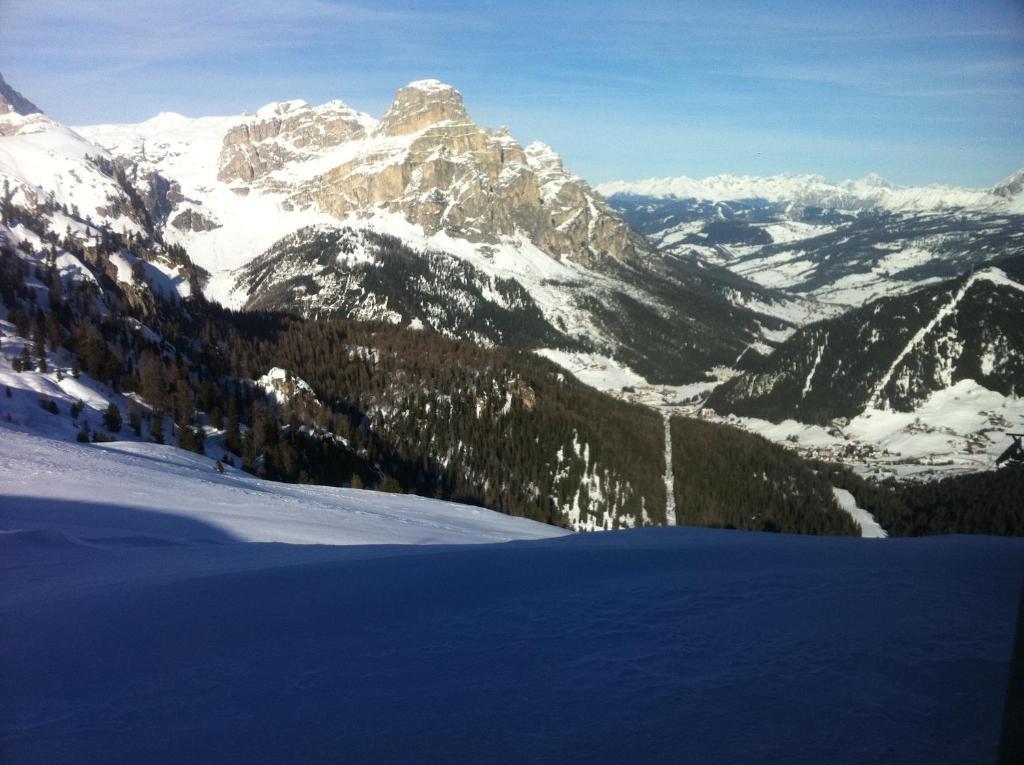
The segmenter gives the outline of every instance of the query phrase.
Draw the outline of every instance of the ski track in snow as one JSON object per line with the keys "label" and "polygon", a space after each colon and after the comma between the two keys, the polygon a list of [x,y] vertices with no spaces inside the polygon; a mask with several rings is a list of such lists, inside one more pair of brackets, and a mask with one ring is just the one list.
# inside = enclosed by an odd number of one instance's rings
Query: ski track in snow
{"label": "ski track in snow", "polygon": [[919,329],[898,355],[876,386],[869,403],[869,408],[888,409],[888,402],[882,402],[882,396],[895,371],[903,360],[932,330],[939,322],[952,313],[975,281],[974,277],[967,279],[951,300],[940,308],[924,327]]}
{"label": "ski track in snow", "polygon": [[1010,280],[1000,269],[988,268],[969,277],[952,298],[938,310],[925,326],[919,329],[899,354],[875,388],[867,408],[888,409],[888,402],[882,400],[883,394],[896,370],[909,353],[944,319],[954,311],[971,287],[979,280],[986,280],[1000,285],[1013,287],[1024,292],[1024,287]]}
{"label": "ski track in snow", "polygon": [[677,525],[674,491],[674,476],[672,458],[671,429],[671,412],[662,409],[665,434],[665,472],[664,479],[666,490],[666,525],[673,526]]}
{"label": "ski track in snow", "polygon": [[808,374],[802,391],[801,398],[805,398],[810,391],[814,375],[822,359],[827,343],[828,338],[826,337],[819,346],[815,360],[809,373]]}
{"label": "ski track in snow", "polygon": [[861,538],[885,538],[889,535],[880,525],[868,510],[858,507],[854,496],[847,490],[833,487],[833,492],[840,507],[851,516],[861,529]]}

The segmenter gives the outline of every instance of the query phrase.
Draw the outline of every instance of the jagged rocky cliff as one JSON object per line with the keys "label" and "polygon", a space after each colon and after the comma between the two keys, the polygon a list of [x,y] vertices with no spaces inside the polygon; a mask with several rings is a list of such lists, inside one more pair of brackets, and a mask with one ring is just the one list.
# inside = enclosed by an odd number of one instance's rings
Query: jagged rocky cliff
{"label": "jagged rocky cliff", "polygon": [[[420,80],[398,90],[390,107],[378,120],[336,101],[316,107],[298,100],[271,104],[248,116],[193,119],[166,113],[140,125],[86,127],[83,132],[113,152],[173,183],[174,203],[165,216],[167,238],[184,245],[197,262],[213,274],[207,294],[231,305],[293,310],[308,316],[355,316],[426,327],[452,336],[537,347],[556,345],[597,350],[641,369],[653,379],[679,382],[703,377],[711,368],[731,364],[745,349],[786,332],[792,300],[686,258],[661,257],[585,181],[571,173],[552,149],[537,141],[524,147],[504,129],[489,130],[474,123],[457,89],[435,80]],[[382,259],[376,241],[349,237],[344,231],[360,230],[397,238],[403,246],[386,248],[394,257]],[[333,247],[341,241],[372,241],[361,260]],[[522,309],[535,319],[511,328],[505,320]],[[459,274],[446,299],[446,280]],[[421,257],[416,268],[407,257],[410,252]]]}

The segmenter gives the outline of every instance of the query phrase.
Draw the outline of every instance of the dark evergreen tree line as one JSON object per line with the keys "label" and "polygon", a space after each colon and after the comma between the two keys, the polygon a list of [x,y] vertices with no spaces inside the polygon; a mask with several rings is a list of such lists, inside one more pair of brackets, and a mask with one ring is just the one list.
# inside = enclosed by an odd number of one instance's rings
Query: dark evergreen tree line
{"label": "dark evergreen tree line", "polygon": [[675,416],[671,422],[672,451],[677,524],[763,531],[776,531],[807,534],[859,535],[860,531],[849,515],[837,506],[830,482],[795,453],[756,435],[728,426]]}
{"label": "dark evergreen tree line", "polygon": [[1024,466],[1008,466],[998,470],[950,477],[935,481],[872,481],[857,475],[845,466],[817,462],[816,469],[837,487],[849,490],[855,497],[859,506],[869,511],[890,536],[916,536],[958,533],[970,533],[1015,536],[1024,536]]}

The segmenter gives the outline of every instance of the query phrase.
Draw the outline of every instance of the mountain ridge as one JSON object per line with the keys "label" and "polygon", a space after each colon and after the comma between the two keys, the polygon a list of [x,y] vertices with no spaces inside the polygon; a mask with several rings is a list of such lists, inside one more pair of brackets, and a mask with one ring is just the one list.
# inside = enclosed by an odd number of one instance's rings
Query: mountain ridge
{"label": "mountain ridge", "polygon": [[41,109],[8,84],[0,73],[0,114],[14,112],[25,116],[36,113],[43,113]]}
{"label": "mountain ridge", "polygon": [[1024,212],[1024,199],[1014,181],[1019,182],[1024,169],[1010,175],[988,188],[968,188],[942,184],[916,185],[896,185],[873,173],[859,180],[829,181],[822,175],[786,173],[770,176],[736,175],[717,175],[699,179],[684,176],[655,178],[633,181],[611,181],[599,184],[594,188],[607,197],[618,195],[687,198],[716,202],[760,199],[771,202],[785,202],[801,207],[811,206],[831,209],[853,211],[877,209],[892,211],[918,211],[1001,207],[1010,212]]}
{"label": "mountain ridge", "polygon": [[[803,326],[758,368],[731,379],[713,392],[706,404],[717,411],[779,422],[788,419],[824,425],[837,418],[851,418],[866,410],[911,411],[933,393],[953,387],[956,383],[968,379],[1005,396],[1019,398],[1024,392],[1024,335],[1011,319],[1024,313],[1024,257],[1016,256],[953,279],[898,296],[880,299],[836,318]],[[861,349],[851,356],[850,348]]]}
{"label": "mountain ridge", "polygon": [[[398,90],[392,105],[377,119],[337,101],[315,107],[300,101],[273,102],[248,115],[189,119],[169,114],[133,126],[102,125],[78,129],[113,154],[170,180],[180,192],[167,213],[162,235],[187,249],[195,262],[211,274],[206,295],[236,309],[257,301],[261,307],[302,311],[305,316],[322,315],[311,296],[319,294],[324,305],[352,305],[338,290],[361,293],[361,304],[381,307],[376,319],[401,322],[426,321],[409,294],[369,286],[364,274],[353,273],[348,257],[315,265],[324,241],[318,232],[363,229],[399,239],[412,250],[445,254],[447,274],[465,269],[454,261],[466,262],[479,274],[470,289],[475,301],[496,302],[485,281],[512,279],[529,295],[547,324],[569,339],[564,346],[596,349],[610,356],[632,352],[638,320],[648,341],[648,375],[675,382],[705,378],[711,368],[727,364],[751,344],[769,342],[761,328],[777,333],[787,327],[796,300],[688,262],[663,258],[545,143],[520,144],[505,129],[489,130],[474,124],[457,89],[435,80],[418,80]],[[272,267],[253,280],[250,266],[257,257],[288,249],[288,274],[301,272],[304,250],[310,252],[309,272],[319,283],[297,302],[289,297],[290,286],[276,283]],[[666,343],[674,325],[697,326],[697,342],[674,347]],[[382,307],[394,299],[410,307],[401,315]],[[456,329],[439,321],[428,326],[448,335]],[[675,295],[654,285],[664,280],[679,286]],[[486,314],[502,308],[498,302],[469,312]],[[427,285],[419,294],[441,294],[440,285]],[[704,316],[690,303],[713,307]],[[249,285],[263,285],[261,295],[250,294]],[[475,338],[486,337],[491,330],[477,327]]]}

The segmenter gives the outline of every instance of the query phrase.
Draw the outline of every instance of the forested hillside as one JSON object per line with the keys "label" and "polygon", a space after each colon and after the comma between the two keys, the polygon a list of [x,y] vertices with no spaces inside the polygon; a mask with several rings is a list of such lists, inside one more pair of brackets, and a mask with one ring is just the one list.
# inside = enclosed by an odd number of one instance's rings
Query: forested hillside
{"label": "forested hillside", "polygon": [[919,536],[956,533],[1024,536],[1024,466],[1010,465],[998,470],[951,477],[929,482],[898,482],[891,480],[881,483],[865,479],[853,473],[848,467],[815,462],[815,468],[835,486],[846,489],[854,495],[859,506],[867,509],[891,536]]}
{"label": "forested hillside", "polygon": [[660,417],[653,411],[609,398],[575,381],[550,362],[524,351],[499,348],[489,349],[426,332],[404,330],[383,324],[363,325],[340,320],[315,322],[285,317],[239,314],[208,321],[203,331],[220,333],[214,344],[222,348],[235,375],[249,376],[272,366],[283,366],[308,383],[329,413],[330,428],[375,462],[404,490],[457,499],[553,523],[603,527],[664,522],[663,461]]}
{"label": "forested hillside", "polygon": [[[134,392],[129,411],[115,414],[135,436],[203,452],[211,436],[224,451],[212,454],[270,479],[361,486],[456,499],[573,528],[610,528],[664,523],[663,443],[660,417],[649,409],[614,400],[583,385],[551,363],[524,351],[484,348],[429,332],[339,321],[314,321],[261,312],[233,313],[205,301],[197,289],[182,295],[162,289],[149,263],[156,258],[175,258],[193,283],[200,278],[179,248],[163,248],[156,242],[110,234],[88,239],[51,231],[46,218],[17,207],[8,200],[4,208],[5,245],[0,253],[0,295],[13,337],[3,340],[14,367],[32,374],[85,374],[116,391]],[[289,381],[305,380],[310,389],[299,396],[268,390],[264,375],[279,367]],[[117,435],[107,422],[82,420],[80,438],[104,439]],[[97,230],[67,213],[77,228]],[[77,422],[81,410],[66,413]]]}
{"label": "forested hillside", "polygon": [[901,296],[883,298],[833,319],[808,325],[789,338],[760,368],[736,377],[716,389],[707,404],[718,411],[779,421],[788,418],[823,424],[836,417],[853,417],[868,406],[910,411],[931,393],[968,378],[991,390],[1010,396],[1024,395],[1024,284],[1020,278],[1024,257],[1018,256],[997,261],[995,266]]}
{"label": "forested hillside", "polygon": [[671,425],[676,516],[678,524],[806,534],[860,535],[859,527],[836,505],[830,482],[794,453],[763,438],[731,427],[687,418],[673,417]]}
{"label": "forested hillside", "polygon": [[326,227],[307,227],[285,238],[241,269],[237,287],[249,296],[246,309],[286,311],[301,316],[321,318],[347,318],[425,327],[452,336],[487,344],[592,348],[592,344],[573,340],[550,324],[528,291],[514,279],[489,276],[467,261],[441,251],[415,251],[394,236],[368,230]]}

